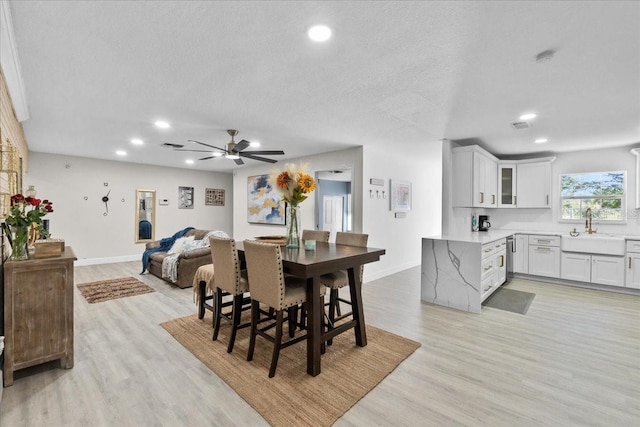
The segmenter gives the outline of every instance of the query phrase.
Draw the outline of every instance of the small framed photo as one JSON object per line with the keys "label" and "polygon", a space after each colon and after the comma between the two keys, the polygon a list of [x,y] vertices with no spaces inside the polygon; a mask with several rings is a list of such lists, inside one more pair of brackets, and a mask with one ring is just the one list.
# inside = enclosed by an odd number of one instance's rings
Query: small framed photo
{"label": "small framed photo", "polygon": [[411,183],[407,181],[390,180],[390,191],[391,195],[390,200],[391,205],[390,208],[391,211],[407,211],[411,210]]}
{"label": "small framed photo", "polygon": [[205,188],[205,206],[225,206],[225,189],[217,189]]}
{"label": "small framed photo", "polygon": [[185,187],[179,186],[178,197],[178,209],[193,209],[194,203],[194,187]]}

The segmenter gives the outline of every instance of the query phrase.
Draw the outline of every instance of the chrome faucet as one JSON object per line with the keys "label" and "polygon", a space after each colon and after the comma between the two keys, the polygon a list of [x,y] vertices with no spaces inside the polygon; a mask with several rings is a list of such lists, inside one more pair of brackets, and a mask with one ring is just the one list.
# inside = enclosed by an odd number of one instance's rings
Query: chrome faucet
{"label": "chrome faucet", "polygon": [[592,234],[597,232],[597,228],[596,230],[592,229],[592,212],[591,208],[587,208],[586,213],[586,221],[585,225],[586,231],[588,234]]}

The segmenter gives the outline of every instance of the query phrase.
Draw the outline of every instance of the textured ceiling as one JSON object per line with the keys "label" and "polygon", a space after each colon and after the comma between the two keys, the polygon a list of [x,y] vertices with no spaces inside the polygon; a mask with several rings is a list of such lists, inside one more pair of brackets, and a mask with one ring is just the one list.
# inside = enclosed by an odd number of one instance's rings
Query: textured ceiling
{"label": "textured ceiling", "polygon": [[[221,147],[230,140],[225,129],[239,129],[238,139],[259,140],[265,150],[284,149],[285,159],[362,145],[374,145],[406,150],[443,139],[479,143],[497,155],[573,150],[640,143],[640,2],[372,2],[356,1],[334,2],[62,1],[9,1],[16,42],[23,75],[30,118],[23,123],[31,151],[118,160],[114,151],[122,148],[130,153],[123,161],[228,172],[238,167],[232,160],[210,159],[188,166],[184,160],[202,158],[204,153],[183,153],[159,146],[164,142],[186,144],[190,138]],[[334,36],[327,44],[316,44],[306,39],[306,29],[317,22],[331,26]],[[515,130],[509,125],[527,110],[539,113],[529,129]],[[553,61],[536,64],[535,55],[547,49],[558,49]],[[156,129],[152,122],[161,118],[173,124],[169,130]],[[540,135],[549,138],[549,143],[537,146],[531,142]],[[134,136],[146,142],[141,148],[128,143]]]}

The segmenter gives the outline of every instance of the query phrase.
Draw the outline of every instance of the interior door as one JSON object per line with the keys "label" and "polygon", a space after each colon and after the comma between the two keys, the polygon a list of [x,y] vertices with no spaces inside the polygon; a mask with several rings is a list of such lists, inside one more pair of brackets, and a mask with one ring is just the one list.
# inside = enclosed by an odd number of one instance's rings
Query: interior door
{"label": "interior door", "polygon": [[337,231],[343,231],[343,210],[344,198],[340,196],[323,196],[323,207],[322,230],[326,231],[330,231],[330,241],[334,242]]}

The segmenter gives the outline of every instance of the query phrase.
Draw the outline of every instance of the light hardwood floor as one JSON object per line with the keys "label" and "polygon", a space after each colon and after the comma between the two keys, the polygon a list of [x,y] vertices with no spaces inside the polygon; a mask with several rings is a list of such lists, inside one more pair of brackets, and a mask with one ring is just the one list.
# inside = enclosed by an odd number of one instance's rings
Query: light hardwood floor
{"label": "light hardwood floor", "polygon": [[[453,425],[476,426],[625,426],[640,425],[640,297],[515,279],[507,286],[537,294],[526,316],[484,307],[480,316],[420,302],[420,269],[416,267],[364,285],[365,320],[370,324],[423,343],[421,347],[338,421],[335,426],[446,426]],[[166,320],[195,313],[191,289],[179,289],[147,274],[139,276],[139,262],[76,267],[75,283],[127,276],[138,277],[156,289],[155,293],[89,305],[75,288],[75,367],[70,370],[58,369],[55,363],[16,372],[14,386],[5,389],[0,408],[0,426],[266,426],[265,420],[158,325]]]}

